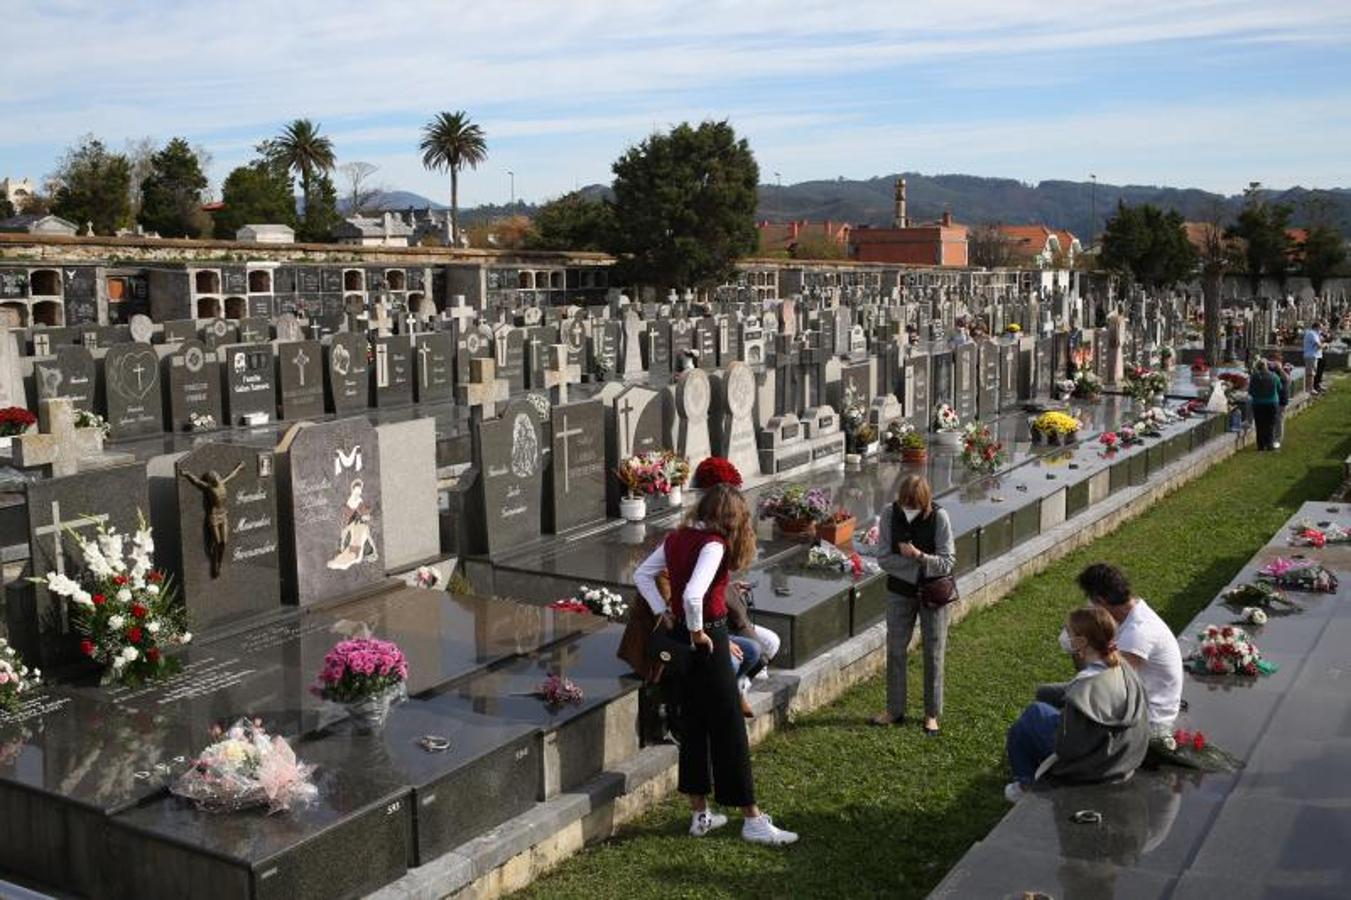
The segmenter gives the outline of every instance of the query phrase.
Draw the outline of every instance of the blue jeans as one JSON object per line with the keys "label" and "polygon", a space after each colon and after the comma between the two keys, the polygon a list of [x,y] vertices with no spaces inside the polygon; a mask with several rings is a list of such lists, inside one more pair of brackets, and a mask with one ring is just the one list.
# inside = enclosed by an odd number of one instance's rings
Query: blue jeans
{"label": "blue jeans", "polygon": [[759,661],[761,652],[759,644],[755,640],[737,635],[732,635],[729,640],[741,649],[743,656],[739,662],[733,657],[731,661],[734,670],[738,677],[744,676],[755,668]]}
{"label": "blue jeans", "polygon": [[1021,784],[1030,785],[1034,780],[1037,769],[1055,750],[1056,738],[1062,714],[1060,710],[1046,703],[1037,701],[1027,706],[1019,717],[1007,731],[1006,740],[1006,752],[1014,778]]}

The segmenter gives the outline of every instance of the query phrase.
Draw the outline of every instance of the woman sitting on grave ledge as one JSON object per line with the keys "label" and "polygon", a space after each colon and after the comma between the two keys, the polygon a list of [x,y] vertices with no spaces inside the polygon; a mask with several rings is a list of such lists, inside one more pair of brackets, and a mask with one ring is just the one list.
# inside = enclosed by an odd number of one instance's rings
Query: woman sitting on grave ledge
{"label": "woman sitting on grave ledge", "polygon": [[1094,783],[1128,779],[1145,759],[1149,746],[1148,704],[1143,683],[1130,665],[1123,665],[1115,643],[1116,625],[1111,615],[1101,607],[1087,606],[1071,611],[1061,637],[1062,648],[1073,656],[1080,669],[1071,682],[1039,686],[1036,701],[1029,705],[1006,733],[1006,750],[1014,779],[1005,787],[1005,798],[1014,803],[1040,778],[1067,783]]}

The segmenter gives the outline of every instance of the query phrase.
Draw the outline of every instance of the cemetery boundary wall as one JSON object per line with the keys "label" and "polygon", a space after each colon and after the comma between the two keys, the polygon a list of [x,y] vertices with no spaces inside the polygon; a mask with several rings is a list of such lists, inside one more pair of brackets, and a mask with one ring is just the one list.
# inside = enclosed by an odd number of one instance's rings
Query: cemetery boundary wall
{"label": "cemetery boundary wall", "polygon": [[[554,798],[424,866],[411,870],[402,878],[372,895],[376,900],[491,900],[521,889],[585,847],[612,837],[619,827],[646,812],[675,790],[677,751],[673,745],[644,747],[634,758],[602,774],[577,791]],[[1255,441],[1255,432],[1250,428],[1224,439],[1209,442],[1164,469],[1159,476],[1142,485],[1122,489],[1069,520],[1015,548],[991,562],[958,579],[962,599],[952,617],[954,626],[974,611],[994,605],[1009,594],[1021,580],[1042,572],[1049,564],[1108,533],[1149,509],[1153,504]],[[854,685],[882,671],[885,665],[885,623],[878,624],[797,669],[774,673],[767,686],[750,694],[756,716],[748,725],[753,746],[790,718],[825,706]],[[1311,399],[1307,394],[1294,399],[1286,415],[1301,414]],[[911,649],[920,642],[917,630]]]}

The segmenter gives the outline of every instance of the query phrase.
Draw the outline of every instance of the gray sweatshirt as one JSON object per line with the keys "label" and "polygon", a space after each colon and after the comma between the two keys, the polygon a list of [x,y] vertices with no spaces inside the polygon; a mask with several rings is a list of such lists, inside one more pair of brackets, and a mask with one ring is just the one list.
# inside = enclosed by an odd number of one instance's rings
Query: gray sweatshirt
{"label": "gray sweatshirt", "polygon": [[883,571],[910,584],[917,584],[921,575],[921,563],[923,577],[934,578],[952,574],[955,567],[955,543],[947,512],[940,508],[935,509],[935,553],[926,554],[920,559],[911,559],[897,554],[891,526],[892,505],[888,504],[880,514],[878,543],[872,547],[856,545],[860,554],[875,557]]}
{"label": "gray sweatshirt", "polygon": [[1096,782],[1120,780],[1129,776],[1143,762],[1149,743],[1148,706],[1144,686],[1130,665],[1123,663],[1091,675],[1086,671],[1066,685],[1042,685],[1036,693],[1039,700],[1064,707],[1056,742],[1055,759],[1046,774],[1052,781],[1073,782]]}

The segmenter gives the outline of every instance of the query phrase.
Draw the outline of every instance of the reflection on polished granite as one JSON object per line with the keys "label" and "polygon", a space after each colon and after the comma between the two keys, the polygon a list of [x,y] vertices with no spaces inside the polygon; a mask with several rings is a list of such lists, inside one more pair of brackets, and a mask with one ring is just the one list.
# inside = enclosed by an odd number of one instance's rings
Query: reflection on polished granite
{"label": "reflection on polished granite", "polygon": [[[1285,525],[1238,573],[1230,586],[1254,579],[1257,570],[1276,556],[1304,555],[1337,570],[1341,584],[1336,594],[1287,593],[1303,611],[1271,619],[1265,627],[1249,629],[1262,654],[1281,668],[1271,677],[1236,679],[1187,675],[1183,694],[1188,706],[1177,727],[1203,731],[1209,740],[1247,761],[1236,774],[1204,774],[1171,768],[1137,772],[1131,780],[1117,785],[1039,788],[1023,798],[988,836],[969,851],[932,894],[936,897],[1013,896],[1032,889],[1054,897],[1345,898],[1351,875],[1351,694],[1344,686],[1351,661],[1351,547],[1291,548]],[[1234,623],[1237,612],[1216,600],[1179,634],[1185,655],[1203,625]],[[1351,505],[1307,502],[1286,525],[1302,519],[1351,525]],[[1082,808],[1103,813],[1101,825],[1076,825],[1069,816]]]}

